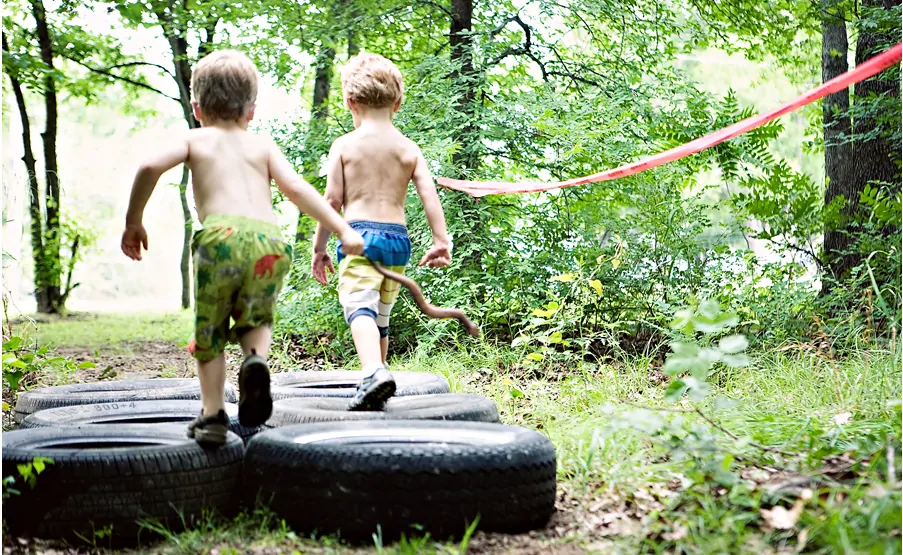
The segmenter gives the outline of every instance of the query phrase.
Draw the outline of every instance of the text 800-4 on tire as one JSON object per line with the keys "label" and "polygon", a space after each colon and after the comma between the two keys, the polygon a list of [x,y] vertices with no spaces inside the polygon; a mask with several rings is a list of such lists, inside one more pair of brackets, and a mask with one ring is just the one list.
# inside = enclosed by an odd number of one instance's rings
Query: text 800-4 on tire
{"label": "text 800-4 on tire", "polygon": [[[56,538],[84,538],[91,541],[95,534],[108,528],[116,542],[130,543],[136,539],[141,528],[139,521],[159,522],[172,529],[208,511],[230,513],[238,506],[236,496],[241,479],[243,444],[237,435],[229,433],[226,445],[213,449],[206,449],[186,437],[184,426],[168,424],[124,424],[113,427],[92,425],[38,428],[6,432],[2,436],[2,477],[15,476],[14,488],[19,491],[3,501],[3,517],[12,534]],[[36,478],[32,488],[22,476],[18,467],[32,463],[36,457],[52,460]]]}
{"label": "text 800-4 on tire", "polygon": [[296,529],[327,534],[337,532],[348,539],[367,539],[380,528],[385,538],[427,531],[435,537],[459,536],[479,514],[479,529],[490,531],[521,532],[544,525],[554,509],[556,486],[556,461],[554,448],[548,439],[535,431],[493,423],[418,421],[363,421],[296,425],[264,431],[250,441],[245,460],[246,492],[269,506]]}

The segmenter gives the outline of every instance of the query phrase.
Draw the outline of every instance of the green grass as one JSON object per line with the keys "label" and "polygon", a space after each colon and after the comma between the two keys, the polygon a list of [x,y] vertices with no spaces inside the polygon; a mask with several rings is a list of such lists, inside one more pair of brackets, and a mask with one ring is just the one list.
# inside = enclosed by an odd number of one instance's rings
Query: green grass
{"label": "green grass", "polygon": [[[478,342],[466,349],[415,354],[393,361],[394,369],[436,372],[447,377],[454,390],[480,393],[496,400],[503,422],[541,430],[556,445],[560,488],[575,504],[567,504],[563,518],[575,521],[572,537],[541,540],[539,551],[570,543],[587,552],[752,553],[790,552],[837,553],[900,553],[901,383],[900,353],[877,349],[853,352],[835,360],[792,351],[753,354],[750,367],[719,372],[711,378],[714,393],[702,404],[667,404],[650,360],[626,357],[595,366],[572,360],[567,377],[550,381],[519,368],[517,355]],[[389,546],[352,548],[328,539],[299,538],[273,514],[261,510],[228,522],[210,520],[179,534],[168,534],[150,553],[200,553],[219,547],[221,554],[270,547],[286,553],[388,553],[461,552],[461,546],[420,538]],[[181,314],[173,317],[151,316],[110,317],[74,322],[39,324],[38,337],[64,341],[100,341],[99,337],[122,338],[119,328],[132,325],[146,339],[181,340],[189,320]],[[790,509],[803,487],[771,491],[773,485],[807,479],[813,497],[804,503],[797,522],[788,530],[769,529],[762,512],[780,506]],[[727,431],[716,429],[692,410],[697,407]],[[754,446],[751,442],[785,452],[777,453]]]}
{"label": "green grass", "polygon": [[27,338],[36,339],[39,345],[47,345],[53,347],[71,346],[88,347],[96,347],[116,345],[133,342],[159,341],[181,343],[187,343],[190,339],[193,327],[193,313],[187,310],[176,313],[91,314],[71,313],[61,317],[45,317],[40,320],[24,318],[13,324],[14,332]]}

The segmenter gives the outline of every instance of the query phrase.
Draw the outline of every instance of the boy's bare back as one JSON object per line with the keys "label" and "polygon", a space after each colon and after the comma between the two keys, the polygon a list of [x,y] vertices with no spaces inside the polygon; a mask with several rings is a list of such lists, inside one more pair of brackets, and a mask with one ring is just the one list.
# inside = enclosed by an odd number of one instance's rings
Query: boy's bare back
{"label": "boy's bare back", "polygon": [[343,197],[345,221],[366,220],[406,225],[404,206],[408,187],[415,175],[421,155],[418,146],[391,125],[379,126],[363,126],[337,140],[333,146],[332,161],[335,166],[331,171],[336,172],[340,171],[343,184]]}
{"label": "boy's bare back", "polygon": [[209,214],[229,214],[245,216],[265,221],[276,222],[272,204],[270,160],[273,148],[271,141],[242,129],[225,129],[217,127],[195,129],[187,134],[188,163],[191,170],[193,190],[199,216],[202,221]]}

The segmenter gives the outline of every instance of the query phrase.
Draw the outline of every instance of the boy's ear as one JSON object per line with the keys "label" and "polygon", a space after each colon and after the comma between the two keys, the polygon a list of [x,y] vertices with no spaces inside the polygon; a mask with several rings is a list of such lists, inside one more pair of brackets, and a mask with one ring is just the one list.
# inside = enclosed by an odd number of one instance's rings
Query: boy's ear
{"label": "boy's ear", "polygon": [[397,113],[399,111],[402,104],[402,100],[400,98],[395,104],[393,108],[393,113]]}
{"label": "boy's ear", "polygon": [[247,115],[247,121],[252,121],[255,115],[255,112],[256,104],[252,104]]}
{"label": "boy's ear", "polygon": [[345,104],[348,109],[353,113],[357,113],[358,109],[358,108],[355,102],[353,102],[350,98],[346,96],[344,100],[345,100]]}
{"label": "boy's ear", "polygon": [[200,122],[203,121],[203,116],[202,111],[199,105],[196,101],[192,101],[191,104],[193,110],[194,118]]}

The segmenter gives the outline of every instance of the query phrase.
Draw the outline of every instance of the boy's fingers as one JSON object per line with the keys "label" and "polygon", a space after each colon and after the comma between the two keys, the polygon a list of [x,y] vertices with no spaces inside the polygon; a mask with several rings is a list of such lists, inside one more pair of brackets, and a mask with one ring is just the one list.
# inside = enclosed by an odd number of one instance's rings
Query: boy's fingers
{"label": "boy's fingers", "polygon": [[142,243],[145,250],[149,250],[148,247],[148,240],[147,236],[144,236],[142,240]]}
{"label": "boy's fingers", "polygon": [[[327,259],[326,267],[330,272],[334,274],[335,273],[335,269],[333,263],[331,259]],[[324,273],[324,278],[325,276],[325,271]]]}

